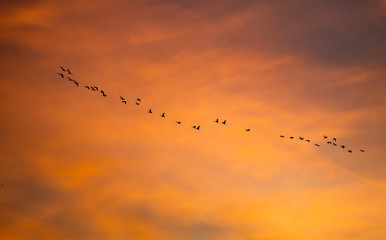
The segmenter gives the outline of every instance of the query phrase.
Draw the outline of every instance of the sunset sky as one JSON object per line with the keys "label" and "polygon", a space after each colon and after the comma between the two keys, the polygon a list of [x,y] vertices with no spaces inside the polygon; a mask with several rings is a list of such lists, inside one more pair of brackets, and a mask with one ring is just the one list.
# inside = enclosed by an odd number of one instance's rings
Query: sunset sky
{"label": "sunset sky", "polygon": [[[169,0],[127,1],[123,0],[78,1],[20,0],[0,3],[0,206],[0,240],[32,239],[51,240],[83,239],[98,240],[156,239],[167,240],[192,240],[201,239],[234,240],[333,239],[386,240],[386,1],[364,0],[289,1],[281,0],[240,1],[234,0],[195,1]],[[61,71],[60,66],[70,68],[79,87],[58,75]],[[108,96],[85,89],[85,85],[99,86]],[[214,123],[217,118],[228,121],[226,125]],[[138,96],[143,100],[139,106],[134,103]],[[336,146],[326,144],[337,137]],[[120,96],[127,98],[127,104],[120,103]],[[299,136],[309,139],[310,143],[299,140]],[[201,125],[199,132],[192,125]],[[165,111],[166,118],[159,117]]]}

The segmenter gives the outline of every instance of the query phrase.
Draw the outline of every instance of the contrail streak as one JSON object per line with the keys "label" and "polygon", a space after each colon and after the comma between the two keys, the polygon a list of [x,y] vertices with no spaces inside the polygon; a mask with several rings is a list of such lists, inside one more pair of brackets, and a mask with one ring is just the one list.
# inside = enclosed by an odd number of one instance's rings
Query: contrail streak
{"label": "contrail streak", "polygon": [[290,147],[296,151],[302,154],[312,158],[315,160],[321,161],[322,162],[336,169],[341,172],[348,174],[356,178],[374,186],[386,192],[386,187],[369,179],[368,179],[357,174],[341,167],[333,163],[318,156],[313,155],[306,152],[304,152],[292,146],[288,145]]}

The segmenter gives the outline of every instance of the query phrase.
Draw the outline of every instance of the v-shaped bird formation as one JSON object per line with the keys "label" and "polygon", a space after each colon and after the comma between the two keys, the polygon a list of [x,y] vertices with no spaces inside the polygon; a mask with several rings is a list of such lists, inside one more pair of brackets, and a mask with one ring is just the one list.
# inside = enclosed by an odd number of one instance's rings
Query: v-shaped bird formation
{"label": "v-shaped bird formation", "polygon": [[[104,91],[96,86],[83,86],[87,89],[91,91],[100,92],[101,96],[106,97],[108,96]],[[59,78],[65,79],[65,74],[73,75],[69,68],[65,68],[61,66],[60,65],[60,70],[61,68],[62,72],[56,73],[61,77]],[[335,146],[339,146],[336,144],[337,140],[335,137],[330,140],[329,140],[328,136],[324,135],[322,139],[327,139],[326,142],[327,145]],[[227,125],[227,120],[220,120],[217,118],[214,122],[218,124],[220,123],[224,125]],[[298,140],[310,143],[312,141],[310,140],[305,138],[299,135]],[[78,81],[76,81],[68,76],[67,75],[67,79],[72,82],[78,87],[79,85]],[[142,100],[138,97],[134,102],[137,106],[141,105]],[[127,104],[127,99],[121,96],[120,95],[120,100],[123,104]],[[191,126],[196,130],[201,130],[199,125],[195,125]],[[166,114],[164,111],[159,117],[166,118]],[[340,145],[340,149],[341,149],[345,150],[346,146],[344,145]],[[244,132],[250,132],[251,130],[250,128],[246,128]],[[320,147],[320,144],[316,143],[314,143],[315,148],[316,147]],[[347,150],[348,154],[354,152],[350,149]],[[279,135],[279,137],[284,139],[286,135]],[[151,108],[149,108],[148,113],[153,113]],[[177,124],[182,124],[181,121],[176,121]],[[365,150],[360,148],[360,152],[365,152]],[[292,136],[290,136],[289,139],[296,139]]]}

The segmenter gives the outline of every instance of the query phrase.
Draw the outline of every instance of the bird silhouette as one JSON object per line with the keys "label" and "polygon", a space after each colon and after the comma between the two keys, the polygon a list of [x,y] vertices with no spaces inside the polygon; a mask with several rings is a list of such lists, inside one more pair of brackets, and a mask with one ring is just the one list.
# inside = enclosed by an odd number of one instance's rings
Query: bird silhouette
{"label": "bird silhouette", "polygon": [[291,136],[290,139],[293,139],[295,137]]}
{"label": "bird silhouette", "polygon": [[336,141],[336,138],[333,138],[334,141]]}
{"label": "bird silhouette", "polygon": [[107,96],[104,92],[103,90],[99,91],[101,92],[103,97],[106,97]]}
{"label": "bird silhouette", "polygon": [[94,86],[94,87],[96,90],[97,91],[98,91],[98,87]]}
{"label": "bird silhouette", "polygon": [[68,78],[67,76],[68,80],[73,81],[75,81],[69,77]]}
{"label": "bird silhouette", "polygon": [[300,137],[299,135],[299,139],[302,140],[304,139],[304,137]]}
{"label": "bird silhouette", "polygon": [[66,71],[61,65],[60,67],[62,71]]}
{"label": "bird silhouette", "polygon": [[315,146],[319,147],[320,145],[319,144],[315,144]]}
{"label": "bird silhouette", "polygon": [[74,80],[71,80],[77,85],[75,86],[79,86],[78,82]]}
{"label": "bird silhouette", "polygon": [[348,153],[352,153],[352,150],[348,150]]}
{"label": "bird silhouette", "polygon": [[92,91],[96,91],[94,87],[90,86],[90,87]]}
{"label": "bird silhouette", "polygon": [[152,110],[150,109],[149,108],[148,113],[152,113]]}
{"label": "bird silhouette", "polygon": [[179,121],[175,122],[178,124],[181,124],[181,122]]}
{"label": "bird silhouette", "polygon": [[56,73],[59,75],[63,78],[64,78],[64,75],[61,73]]}
{"label": "bird silhouette", "polygon": [[67,70],[68,74],[72,74],[69,68],[67,68]]}
{"label": "bird silhouette", "polygon": [[191,126],[196,129],[198,127],[196,126]]}
{"label": "bird silhouette", "polygon": [[120,98],[122,101],[126,99],[125,98],[124,99],[121,95]]}
{"label": "bird silhouette", "polygon": [[161,117],[165,118],[165,114],[164,112],[161,116],[160,114]]}
{"label": "bird silhouette", "polygon": [[251,130],[249,128],[245,130],[248,132]]}
{"label": "bird silhouette", "polygon": [[90,90],[90,87],[88,86],[86,86],[84,87]]}
{"label": "bird silhouette", "polygon": [[337,144],[335,143],[332,144],[335,146],[337,146]]}
{"label": "bird silhouette", "polygon": [[125,100],[123,100],[122,103],[127,104],[127,101]]}
{"label": "bird silhouette", "polygon": [[226,120],[225,120],[221,123],[225,125],[226,124]]}
{"label": "bird silhouette", "polygon": [[361,150],[359,151],[364,152],[366,151],[361,149]]}
{"label": "bird silhouette", "polygon": [[307,139],[307,140],[304,141],[309,142],[311,141]]}
{"label": "bird silhouette", "polygon": [[219,123],[219,119],[215,119],[217,120],[214,122]]}
{"label": "bird silhouette", "polygon": [[136,99],[138,100],[136,101],[141,102],[141,99],[139,98]]}
{"label": "bird silhouette", "polygon": [[284,135],[280,135],[281,138],[284,138]]}
{"label": "bird silhouette", "polygon": [[198,125],[196,129],[199,130],[200,130],[200,124],[199,127]]}
{"label": "bird silhouette", "polygon": [[327,139],[328,136],[325,136],[324,134],[324,138]]}
{"label": "bird silhouette", "polygon": [[343,145],[341,145],[341,148],[344,149],[346,147]]}
{"label": "bird silhouette", "polygon": [[327,144],[332,144],[332,142],[328,141]]}

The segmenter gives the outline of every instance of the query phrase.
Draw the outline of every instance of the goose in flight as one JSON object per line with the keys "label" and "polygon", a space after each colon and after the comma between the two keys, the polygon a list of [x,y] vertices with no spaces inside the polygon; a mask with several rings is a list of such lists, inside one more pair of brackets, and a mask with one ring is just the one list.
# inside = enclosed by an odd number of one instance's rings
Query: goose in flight
{"label": "goose in flight", "polygon": [[281,138],[284,138],[284,135],[280,135]]}
{"label": "goose in flight", "polygon": [[139,98],[136,99],[138,100],[136,101],[141,102],[141,99]]}
{"label": "goose in flight", "polygon": [[219,123],[219,119],[218,118],[214,121],[217,123]]}
{"label": "goose in flight", "polygon": [[300,137],[299,135],[299,139],[302,140],[304,139],[304,137]]}
{"label": "goose in flight", "polygon": [[178,124],[181,124],[181,122],[179,121],[175,122]]}
{"label": "goose in flight", "polygon": [[225,119],[222,123],[222,124],[226,125],[226,121]]}
{"label": "goose in flight", "polygon": [[352,153],[352,150],[348,150],[348,153]]}
{"label": "goose in flight", "polygon": [[97,90],[95,91],[98,91],[98,87],[96,86],[93,87]]}
{"label": "goose in flight", "polygon": [[324,135],[323,137],[326,139],[329,137]]}
{"label": "goose in flight", "polygon": [[77,85],[75,86],[79,86],[78,82],[74,80],[71,80]]}
{"label": "goose in flight", "polygon": [[341,145],[341,148],[344,149],[346,147],[343,145]]}
{"label": "goose in flight", "polygon": [[336,138],[333,138],[334,141],[336,141]]}
{"label": "goose in flight", "polygon": [[101,92],[103,97],[106,97],[107,96],[104,92],[103,90],[99,91]]}
{"label": "goose in flight", "polygon": [[320,145],[319,144],[315,144],[315,146],[319,147]]}
{"label": "goose in flight", "polygon": [[121,95],[120,98],[123,102],[125,99],[125,97],[124,99]]}
{"label": "goose in flight", "polygon": [[59,75],[63,78],[64,78],[64,75],[61,73],[56,73]]}
{"label": "goose in flight", "polygon": [[90,87],[88,86],[86,86],[84,87],[90,90]]}
{"label": "goose in flight", "polygon": [[96,91],[94,87],[90,86],[90,87],[92,91]]}
{"label": "goose in flight", "polygon": [[335,146],[337,146],[337,144],[335,143],[332,144]]}
{"label": "goose in flight", "polygon": [[307,139],[307,140],[304,141],[309,142],[311,141]]}
{"label": "goose in flight", "polygon": [[148,113],[152,113],[152,110],[150,109],[149,108]]}
{"label": "goose in flight", "polygon": [[295,137],[291,136],[290,139],[293,139]]}
{"label": "goose in flight", "polygon": [[248,132],[251,130],[249,128],[245,130]]}
{"label": "goose in flight", "polygon": [[161,116],[160,114],[161,117],[165,118],[165,114],[164,112]]}
{"label": "goose in flight", "polygon": [[196,129],[198,127],[196,126],[191,126]]}
{"label": "goose in flight", "polygon": [[60,67],[62,71],[66,71],[61,65]]}
{"label": "goose in flight", "polygon": [[198,125],[196,129],[199,130],[200,130],[200,124],[199,127]]}
{"label": "goose in flight", "polygon": [[361,150],[359,151],[364,152],[366,151],[361,149]]}
{"label": "goose in flight", "polygon": [[332,144],[332,142],[328,141],[327,144]]}
{"label": "goose in flight", "polygon": [[68,74],[72,74],[69,68],[67,68],[67,70]]}
{"label": "goose in flight", "polygon": [[122,103],[127,104],[127,101],[125,100],[123,100]]}

